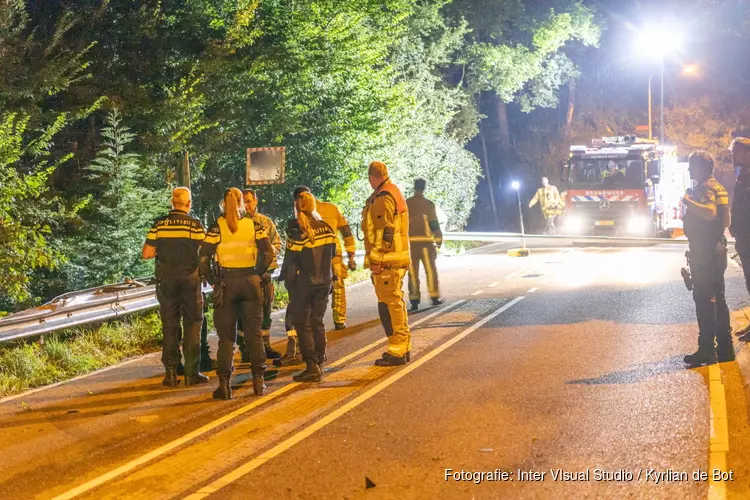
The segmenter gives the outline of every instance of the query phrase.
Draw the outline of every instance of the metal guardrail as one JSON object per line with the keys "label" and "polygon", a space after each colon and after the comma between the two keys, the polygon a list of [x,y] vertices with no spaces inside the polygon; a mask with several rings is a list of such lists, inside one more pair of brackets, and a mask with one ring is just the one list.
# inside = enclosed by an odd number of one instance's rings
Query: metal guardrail
{"label": "metal guardrail", "polygon": [[[0,343],[8,341],[31,338],[74,327],[121,318],[130,314],[155,309],[158,305],[153,278],[143,278],[64,294],[39,307],[19,312],[0,319]],[[522,235],[518,233],[484,232],[445,232],[444,239],[450,241],[520,242],[524,237],[527,243],[565,244],[576,243],[647,245],[670,243],[683,244],[687,243],[686,239],[573,236]],[[212,288],[208,287],[203,290],[209,293]],[[356,254],[361,257],[364,253],[360,251]]]}

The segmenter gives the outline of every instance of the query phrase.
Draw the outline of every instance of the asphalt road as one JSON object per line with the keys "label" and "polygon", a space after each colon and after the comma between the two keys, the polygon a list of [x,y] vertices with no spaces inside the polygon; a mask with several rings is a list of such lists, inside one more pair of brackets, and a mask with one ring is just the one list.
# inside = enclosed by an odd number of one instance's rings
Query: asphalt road
{"label": "asphalt road", "polygon": [[[745,451],[750,445],[745,395],[736,362],[689,371],[681,357],[697,348],[693,304],[678,275],[684,249],[681,245],[638,248],[575,247],[540,249],[527,258],[507,258],[504,245],[495,245],[458,257],[440,258],[440,278],[447,305],[410,315],[414,340],[411,365],[387,369],[371,365],[383,350],[383,334],[376,318],[374,293],[368,283],[355,286],[349,293],[350,329],[329,334],[329,365],[322,385],[292,384],[293,368],[268,374],[269,395],[253,398],[247,365],[238,365],[233,402],[215,402],[210,397],[216,377],[207,386],[170,390],[162,387],[158,355],[147,356],[105,372],[0,403],[0,494],[5,498],[509,498],[749,498],[750,474]],[[731,265],[727,275],[731,305],[747,299],[738,269]],[[713,466],[732,473],[732,481],[695,480],[693,474],[712,474]],[[727,434],[728,452],[716,444]],[[277,321],[273,333],[281,342],[283,334]],[[477,479],[476,472],[492,473]]]}

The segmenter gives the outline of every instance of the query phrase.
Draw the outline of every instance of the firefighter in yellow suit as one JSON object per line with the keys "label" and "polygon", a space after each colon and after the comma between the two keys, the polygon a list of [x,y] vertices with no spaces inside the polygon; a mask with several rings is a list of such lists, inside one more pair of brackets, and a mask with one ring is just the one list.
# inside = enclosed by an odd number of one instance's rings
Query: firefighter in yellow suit
{"label": "firefighter in yellow suit", "polygon": [[378,311],[381,322],[388,338],[387,351],[374,363],[379,366],[393,366],[406,364],[410,360],[411,340],[405,301],[403,295],[403,281],[410,264],[409,243],[409,222],[408,207],[401,191],[389,178],[386,164],[377,161],[371,163],[368,170],[369,182],[374,191],[367,201],[363,210],[361,226],[365,236],[365,267],[372,271],[372,280],[378,300]]}
{"label": "firefighter in yellow suit", "polygon": [[[329,225],[335,234],[339,233],[345,242],[342,250],[341,240],[336,236],[336,253],[332,262],[333,272],[337,279],[333,281],[332,302],[332,311],[335,330],[341,330],[346,328],[346,318],[347,308],[344,279],[348,277],[348,270],[356,270],[355,255],[355,243],[353,234],[347,220],[335,204],[316,199],[316,210],[324,222]],[[295,201],[301,192],[311,192],[307,186],[301,186],[295,189],[294,195]],[[348,260],[347,267],[343,262],[343,249],[347,252]]]}
{"label": "firefighter in yellow suit", "polygon": [[529,202],[529,209],[540,202],[542,214],[545,220],[545,225],[544,234],[556,235],[555,218],[561,215],[564,202],[557,188],[549,184],[547,177],[542,177],[542,187],[538,189],[535,195]]}
{"label": "firefighter in yellow suit", "polygon": [[427,282],[428,292],[434,306],[440,305],[444,302],[440,297],[440,293],[436,263],[437,253],[442,244],[443,239],[434,203],[423,196],[427,181],[423,179],[415,179],[414,184],[415,195],[406,200],[409,216],[409,234],[411,261],[409,272],[409,297],[411,304],[411,311],[417,311],[421,300],[419,274],[420,262],[424,265]]}

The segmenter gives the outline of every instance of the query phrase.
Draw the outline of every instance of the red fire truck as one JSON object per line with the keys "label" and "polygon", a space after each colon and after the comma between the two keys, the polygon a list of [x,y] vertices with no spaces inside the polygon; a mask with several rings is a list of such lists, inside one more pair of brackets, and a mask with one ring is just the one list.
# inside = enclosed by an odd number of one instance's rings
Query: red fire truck
{"label": "red fire truck", "polygon": [[628,236],[654,236],[682,227],[682,197],[691,184],[686,163],[678,160],[675,147],[658,145],[657,141],[627,136],[616,136],[593,140],[590,146],[571,146],[569,160],[562,170],[562,185],[565,202],[561,231],[566,234],[586,234]]}

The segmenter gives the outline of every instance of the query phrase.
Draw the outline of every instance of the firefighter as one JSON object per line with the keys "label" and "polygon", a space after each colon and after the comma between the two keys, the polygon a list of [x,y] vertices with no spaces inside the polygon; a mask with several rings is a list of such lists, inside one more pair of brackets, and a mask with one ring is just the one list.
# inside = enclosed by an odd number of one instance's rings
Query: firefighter
{"label": "firefighter", "polygon": [[320,382],[322,375],[321,365],[326,359],[326,342],[324,320],[333,279],[332,262],[336,252],[336,233],[316,212],[316,200],[310,192],[300,192],[295,202],[296,218],[289,221],[287,228],[287,243],[281,273],[289,290],[293,290],[294,299],[290,305],[293,322],[299,338],[300,348],[306,369],[292,378],[298,382]]}
{"label": "firefighter", "polygon": [[168,387],[175,387],[179,384],[177,369],[181,359],[179,347],[181,332],[180,321],[184,324],[183,348],[185,357],[184,380],[186,386],[206,383],[209,378],[199,371],[201,363],[200,338],[203,315],[203,300],[198,264],[199,249],[205,235],[204,229],[200,221],[189,214],[191,206],[191,194],[189,188],[179,187],[172,192],[172,209],[166,216],[156,219],[149,231],[141,253],[144,259],[156,258],[156,287],[162,321],[163,337],[162,362],[166,371],[162,384]]}
{"label": "firefighter", "polygon": [[[733,164],[738,173],[733,196],[731,211],[731,224],[728,231],[735,239],[735,249],[739,255],[742,266],[748,292],[750,292],[750,138],[738,137],[731,142],[730,149],[732,156]],[[746,342],[750,340],[750,327],[741,332],[739,340]]]}
{"label": "firefighter", "polygon": [[[219,338],[217,374],[219,378],[219,386],[213,393],[213,398],[227,400],[233,398],[229,382],[233,369],[233,356],[237,333],[237,317],[241,316],[246,336],[245,341],[251,357],[251,367],[254,393],[259,396],[264,394],[266,388],[263,380],[266,358],[260,330],[263,317],[263,295],[261,279],[275,258],[273,249],[262,225],[243,215],[244,210],[242,192],[236,188],[226,189],[223,200],[224,214],[218,217],[207,233],[200,251],[200,272],[214,286],[214,320]],[[214,256],[218,257],[215,272],[210,269]]]}
{"label": "firefighter", "polygon": [[[316,199],[316,210],[323,220],[331,227],[335,234],[339,233],[343,239],[348,259],[346,268],[343,262],[343,253],[340,239],[336,236],[336,254],[333,261],[333,271],[337,279],[333,281],[332,304],[332,312],[335,330],[341,330],[347,328],[346,321],[347,305],[345,291],[345,279],[348,275],[348,270],[356,270],[355,255],[355,241],[348,222],[335,204]],[[300,186],[294,192],[295,200],[301,192],[311,192],[307,186]]]}
{"label": "firefighter", "polygon": [[[270,340],[271,315],[275,291],[271,277],[278,264],[274,258],[268,270],[262,277],[261,281],[264,295],[263,314],[263,321],[261,327],[261,333],[263,340],[266,359],[277,359],[281,357],[280,353],[272,348]],[[245,217],[250,217],[253,221],[262,225],[268,237],[275,254],[279,255],[281,251],[281,241],[275,224],[269,217],[257,211],[258,200],[254,189],[243,189],[243,197],[246,213]],[[238,346],[241,352],[243,362],[250,362],[250,355],[245,345],[244,338],[244,333],[238,335]],[[238,329],[244,332],[240,318]]]}
{"label": "firefighter", "polygon": [[428,291],[433,307],[444,303],[440,296],[438,276],[436,264],[437,253],[443,242],[442,233],[438,219],[435,204],[423,196],[427,181],[421,178],[414,181],[414,195],[406,200],[409,216],[409,238],[411,263],[408,274],[409,278],[409,297],[411,305],[410,311],[417,311],[421,300],[419,274],[420,262],[424,265]]}
{"label": "firefighter", "polygon": [[725,287],[724,274],[727,267],[727,241],[723,232],[730,222],[727,190],[713,177],[714,165],[713,157],[705,151],[697,151],[689,156],[689,171],[691,179],[697,183],[696,187],[686,193],[682,201],[687,210],[684,219],[684,229],[689,245],[689,260],[693,286],[693,293],[699,330],[698,349],[695,353],[685,356],[684,361],[691,367],[729,361],[734,360],[734,351],[731,338],[730,316],[725,297]]}
{"label": "firefighter", "polygon": [[365,268],[369,268],[372,273],[371,277],[378,300],[378,310],[381,322],[388,338],[387,351],[374,363],[379,366],[392,366],[405,364],[410,360],[411,338],[402,287],[404,277],[410,264],[409,245],[409,224],[408,207],[401,191],[389,178],[387,168],[384,163],[376,161],[370,164],[368,170],[369,182],[374,191],[367,200],[363,210],[361,226],[365,236]]}
{"label": "firefighter", "polygon": [[554,186],[550,185],[547,177],[542,177],[542,187],[538,189],[535,195],[531,200],[529,204],[529,209],[540,202],[541,211],[545,221],[545,225],[544,234],[556,235],[555,218],[561,215],[563,202],[558,189]]}

